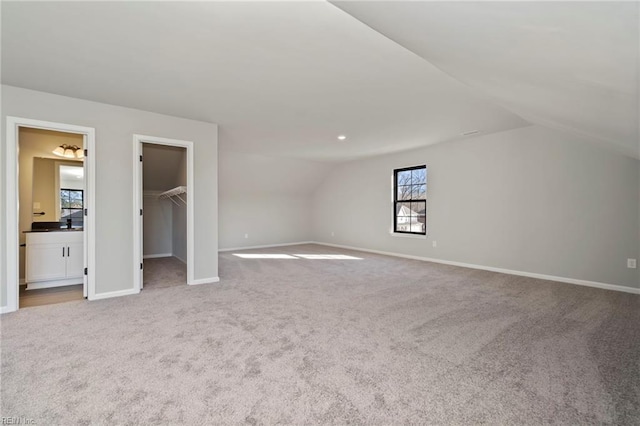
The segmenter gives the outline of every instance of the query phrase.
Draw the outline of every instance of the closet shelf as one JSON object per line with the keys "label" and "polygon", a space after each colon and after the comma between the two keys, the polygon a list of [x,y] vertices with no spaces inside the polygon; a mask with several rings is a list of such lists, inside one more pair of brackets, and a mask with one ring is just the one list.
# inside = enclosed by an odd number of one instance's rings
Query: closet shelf
{"label": "closet shelf", "polygon": [[187,186],[179,186],[169,190],[162,193],[158,195],[158,199],[168,199],[175,203],[175,204],[180,205],[176,200],[175,202],[174,196],[184,203],[186,206],[186,202],[180,195],[187,192]]}

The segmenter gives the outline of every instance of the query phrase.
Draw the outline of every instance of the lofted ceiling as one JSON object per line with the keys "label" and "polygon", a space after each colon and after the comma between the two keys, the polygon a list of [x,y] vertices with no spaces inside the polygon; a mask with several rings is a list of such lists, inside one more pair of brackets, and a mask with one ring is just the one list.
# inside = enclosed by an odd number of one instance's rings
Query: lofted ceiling
{"label": "lofted ceiling", "polygon": [[[2,83],[27,88],[220,124],[220,149],[234,158],[250,151],[258,163],[269,163],[268,157],[286,157],[333,162],[410,149],[454,139],[469,131],[489,133],[535,124],[570,130],[637,157],[638,123],[638,3],[466,2],[193,2],[6,2],[2,3]],[[347,134],[347,141],[336,140],[339,134]]]}
{"label": "lofted ceiling", "polygon": [[618,151],[637,158],[639,150],[639,114],[640,2],[345,2],[333,3],[362,22],[418,55],[448,74],[532,123],[571,131],[601,142]]}
{"label": "lofted ceiling", "polygon": [[[5,84],[211,122],[220,124],[220,142],[228,150],[328,161],[338,161],[407,149],[452,139],[469,130],[492,132],[528,125],[521,117],[492,102],[328,2],[2,2],[2,80]],[[337,140],[339,133],[349,137],[343,142]]]}

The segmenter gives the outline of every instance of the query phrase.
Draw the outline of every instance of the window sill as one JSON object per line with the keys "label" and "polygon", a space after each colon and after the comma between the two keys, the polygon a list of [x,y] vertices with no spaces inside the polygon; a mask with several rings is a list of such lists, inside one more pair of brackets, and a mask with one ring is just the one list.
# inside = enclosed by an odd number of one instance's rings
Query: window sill
{"label": "window sill", "polygon": [[390,235],[394,237],[410,238],[417,239],[422,239],[426,240],[429,234],[425,235],[409,234],[403,233],[399,233],[391,231]]}

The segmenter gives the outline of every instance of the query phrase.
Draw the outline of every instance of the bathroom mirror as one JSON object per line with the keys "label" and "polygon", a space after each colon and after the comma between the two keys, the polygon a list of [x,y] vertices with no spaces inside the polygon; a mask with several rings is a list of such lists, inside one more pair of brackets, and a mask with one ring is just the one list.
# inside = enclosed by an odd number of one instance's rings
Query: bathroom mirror
{"label": "bathroom mirror", "polygon": [[83,162],[48,158],[34,157],[32,189],[32,202],[33,222],[61,222],[65,223],[70,219],[73,227],[82,227],[83,216],[82,211],[84,204],[84,173]]}

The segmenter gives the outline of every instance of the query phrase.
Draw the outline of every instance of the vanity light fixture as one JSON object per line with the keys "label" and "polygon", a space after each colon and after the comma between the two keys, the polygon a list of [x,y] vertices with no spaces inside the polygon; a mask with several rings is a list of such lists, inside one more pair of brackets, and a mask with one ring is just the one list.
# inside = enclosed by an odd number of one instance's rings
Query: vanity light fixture
{"label": "vanity light fixture", "polygon": [[80,159],[84,158],[84,153],[83,149],[78,147],[79,146],[74,145],[62,144],[52,151],[55,155],[66,158],[76,158]]}

